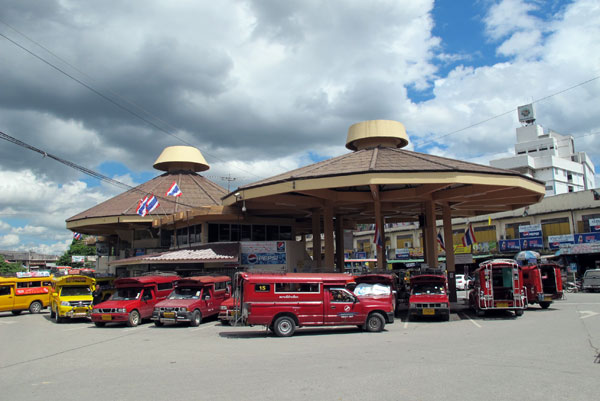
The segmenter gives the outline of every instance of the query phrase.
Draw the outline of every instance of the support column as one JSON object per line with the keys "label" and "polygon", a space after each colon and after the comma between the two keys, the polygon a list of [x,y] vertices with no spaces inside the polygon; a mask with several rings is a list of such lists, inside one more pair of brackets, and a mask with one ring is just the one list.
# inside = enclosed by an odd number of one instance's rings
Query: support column
{"label": "support column", "polygon": [[313,266],[317,269],[321,268],[321,231],[320,216],[321,218],[320,210],[314,210],[312,214],[312,225],[313,247]]}
{"label": "support column", "polygon": [[334,272],[334,235],[333,212],[333,208],[331,204],[327,204],[324,209],[324,225],[324,230],[325,250],[324,248],[325,256],[325,260],[324,267],[326,271]]}
{"label": "support column", "polygon": [[457,300],[455,276],[456,271],[455,262],[455,257],[453,243],[453,234],[451,218],[451,210],[448,203],[444,203],[442,207],[443,215],[444,243],[446,250],[446,266],[448,278],[448,282],[449,298],[450,302],[456,302]]}
{"label": "support column", "polygon": [[343,273],[345,271],[344,254],[344,232],[343,217],[340,215],[336,215],[335,224],[335,244],[336,264],[336,268],[337,272]]}
{"label": "support column", "polygon": [[425,202],[425,211],[426,231],[425,229],[426,237],[426,256],[425,261],[430,268],[437,268],[438,264],[436,240],[436,223],[435,206],[433,201],[429,200]]}
{"label": "support column", "polygon": [[384,217],[381,212],[381,204],[379,195],[378,188],[374,190],[375,186],[371,186],[372,193],[374,198],[374,202],[375,220],[381,236],[383,244],[381,248],[377,246],[377,266],[378,270],[387,270],[387,266],[385,242],[385,228]]}

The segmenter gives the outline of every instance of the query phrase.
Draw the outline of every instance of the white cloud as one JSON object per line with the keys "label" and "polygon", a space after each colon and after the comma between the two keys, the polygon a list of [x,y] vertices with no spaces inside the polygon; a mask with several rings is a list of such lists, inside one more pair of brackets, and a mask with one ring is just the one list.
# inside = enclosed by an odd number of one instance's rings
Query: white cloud
{"label": "white cloud", "polygon": [[0,236],[0,247],[8,248],[10,247],[11,248],[18,244],[19,244],[19,236],[15,234],[6,234],[8,235]]}

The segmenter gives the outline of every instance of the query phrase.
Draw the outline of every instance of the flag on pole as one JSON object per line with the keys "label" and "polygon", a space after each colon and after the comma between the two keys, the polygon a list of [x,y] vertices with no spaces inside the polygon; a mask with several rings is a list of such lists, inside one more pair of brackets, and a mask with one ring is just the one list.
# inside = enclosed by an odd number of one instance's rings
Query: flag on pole
{"label": "flag on pole", "polygon": [[492,221],[491,217],[488,217],[488,226],[491,226],[492,222]]}
{"label": "flag on pole", "polygon": [[82,238],[82,234],[80,233],[74,232],[73,234],[73,238],[76,240],[80,240]]}
{"label": "flag on pole", "polygon": [[442,249],[442,250],[446,251],[443,238],[440,232],[438,232],[437,235],[437,241]]}
{"label": "flag on pole", "polygon": [[151,195],[146,204],[146,214],[151,213],[160,205],[157,198],[153,195]]}
{"label": "flag on pole", "polygon": [[476,238],[475,237],[474,231],[471,224],[469,223],[462,238],[462,242],[463,246],[467,246],[472,245],[477,242]]}
{"label": "flag on pole", "polygon": [[141,216],[143,217],[146,216],[147,212],[146,206],[148,201],[148,196],[146,196],[140,200],[136,209],[136,213]]}
{"label": "flag on pole", "polygon": [[176,182],[174,181],[172,185],[166,193],[166,196],[171,196],[178,197],[182,195],[182,193],[178,186]]}
{"label": "flag on pole", "polygon": [[375,224],[375,225],[374,244],[379,248],[383,248],[383,242],[380,231],[377,224]]}

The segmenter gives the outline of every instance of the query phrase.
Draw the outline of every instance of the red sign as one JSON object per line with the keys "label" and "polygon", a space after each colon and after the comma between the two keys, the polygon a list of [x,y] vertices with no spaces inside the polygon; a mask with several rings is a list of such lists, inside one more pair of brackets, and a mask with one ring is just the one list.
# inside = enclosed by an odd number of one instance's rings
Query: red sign
{"label": "red sign", "polygon": [[15,292],[16,295],[25,295],[44,294],[48,294],[48,291],[49,292],[47,287],[34,287],[30,288],[17,288]]}

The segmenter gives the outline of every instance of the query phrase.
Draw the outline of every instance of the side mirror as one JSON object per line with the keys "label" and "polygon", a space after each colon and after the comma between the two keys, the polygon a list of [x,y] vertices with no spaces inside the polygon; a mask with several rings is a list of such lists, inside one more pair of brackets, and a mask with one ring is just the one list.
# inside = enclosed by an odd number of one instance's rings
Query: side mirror
{"label": "side mirror", "polygon": [[54,292],[52,294],[53,297],[57,297],[58,295],[58,293]]}

